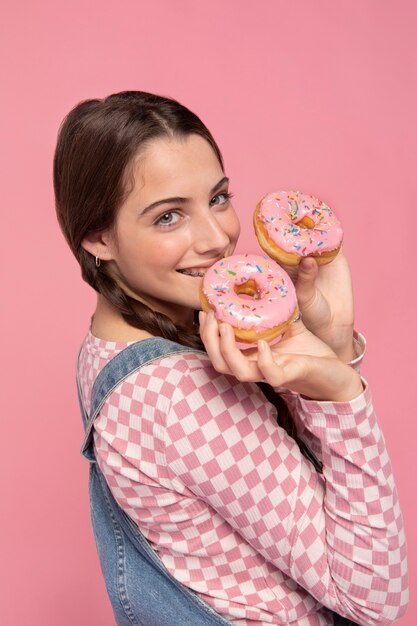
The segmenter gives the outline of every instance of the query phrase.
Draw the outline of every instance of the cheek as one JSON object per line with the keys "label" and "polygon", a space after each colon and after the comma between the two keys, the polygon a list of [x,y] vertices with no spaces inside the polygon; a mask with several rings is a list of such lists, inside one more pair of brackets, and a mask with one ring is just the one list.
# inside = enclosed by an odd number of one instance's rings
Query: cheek
{"label": "cheek", "polygon": [[156,272],[161,271],[165,271],[176,265],[186,251],[189,244],[187,237],[182,237],[173,232],[154,235],[150,233],[130,245],[125,252],[124,259],[125,263],[129,264],[131,272],[137,272],[137,268],[140,267],[142,272],[147,271]]}
{"label": "cheek", "polygon": [[231,240],[236,241],[238,238],[240,234],[240,222],[238,217],[237,214],[233,208],[233,210],[231,214],[228,219],[228,223],[226,229],[228,233]]}

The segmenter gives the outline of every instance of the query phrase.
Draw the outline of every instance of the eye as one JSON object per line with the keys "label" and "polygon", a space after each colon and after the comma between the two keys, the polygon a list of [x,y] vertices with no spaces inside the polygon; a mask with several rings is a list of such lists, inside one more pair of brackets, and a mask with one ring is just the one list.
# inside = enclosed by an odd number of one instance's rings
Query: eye
{"label": "eye", "polygon": [[160,216],[156,222],[156,224],[163,227],[166,226],[170,226],[176,224],[180,218],[179,214],[175,211],[169,211]]}
{"label": "eye", "polygon": [[227,204],[233,196],[233,194],[225,191],[220,193],[213,197],[210,201],[210,206],[213,206]]}

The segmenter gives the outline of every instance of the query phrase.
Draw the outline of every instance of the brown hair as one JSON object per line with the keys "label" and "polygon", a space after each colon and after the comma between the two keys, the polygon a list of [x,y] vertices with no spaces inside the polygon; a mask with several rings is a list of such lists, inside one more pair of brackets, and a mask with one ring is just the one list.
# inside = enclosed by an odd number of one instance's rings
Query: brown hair
{"label": "brown hair", "polygon": [[175,100],[139,91],[125,91],[102,99],[86,100],[75,106],[65,118],[60,129],[54,159],[54,187],[58,220],[65,237],[80,265],[83,279],[98,292],[104,295],[130,325],[191,347],[202,347],[199,337],[175,326],[167,316],[156,312],[126,294],[106,270],[106,262],[97,268],[94,257],[82,247],[82,241],[87,235],[113,227],[118,210],[129,192],[129,171],[134,159],[152,140],[163,137],[183,137],[193,134],[200,135],[211,145],[223,169],[222,155],[211,133],[197,116]]}

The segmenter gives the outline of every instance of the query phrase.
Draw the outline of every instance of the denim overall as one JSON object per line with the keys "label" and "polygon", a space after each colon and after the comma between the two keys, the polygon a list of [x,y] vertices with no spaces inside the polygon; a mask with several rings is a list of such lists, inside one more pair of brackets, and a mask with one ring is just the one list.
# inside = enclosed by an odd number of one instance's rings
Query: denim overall
{"label": "denim overall", "polygon": [[[133,343],[119,353],[101,370],[93,386],[90,416],[84,409],[77,367],[77,378],[78,394],[85,432],[81,453],[90,463],[89,489],[91,516],[95,539],[107,590],[118,626],[230,626],[230,622],[224,619],[190,590],[179,582],[169,573],[156,553],[134,523],[119,506],[109,490],[105,479],[96,462],[93,446],[93,423],[106,399],[125,377],[144,366],[165,356],[197,351],[167,340],[157,337]],[[335,614],[335,626],[349,626],[354,624]]]}

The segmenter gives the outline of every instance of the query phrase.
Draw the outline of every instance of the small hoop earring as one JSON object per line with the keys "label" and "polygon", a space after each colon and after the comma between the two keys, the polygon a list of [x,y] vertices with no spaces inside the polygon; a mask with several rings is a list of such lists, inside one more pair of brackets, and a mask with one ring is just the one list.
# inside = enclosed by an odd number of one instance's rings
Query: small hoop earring
{"label": "small hoop earring", "polygon": [[96,256],[95,259],[95,264],[96,268],[99,268],[101,264],[101,260],[100,258]]}

